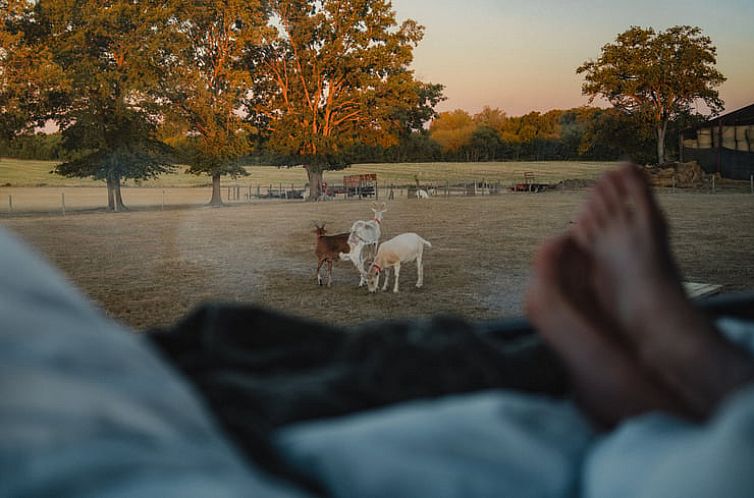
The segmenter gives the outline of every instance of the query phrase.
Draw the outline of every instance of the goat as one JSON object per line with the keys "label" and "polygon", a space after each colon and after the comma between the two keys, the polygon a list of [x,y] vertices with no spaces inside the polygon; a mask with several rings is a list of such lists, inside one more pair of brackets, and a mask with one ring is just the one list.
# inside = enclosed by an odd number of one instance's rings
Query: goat
{"label": "goat", "polygon": [[318,262],[316,272],[318,285],[323,286],[323,280],[321,274],[321,268],[326,261],[327,265],[327,286],[330,287],[332,279],[332,270],[333,260],[337,257],[343,258],[343,253],[351,252],[348,243],[348,239],[351,233],[343,233],[332,235],[326,235],[325,222],[321,226],[315,223],[316,244],[315,248],[315,252]]}
{"label": "goat", "polygon": [[421,189],[417,189],[416,191],[416,195],[417,199],[427,199],[430,197],[428,192],[426,191],[428,190]]}
{"label": "goat", "polygon": [[350,259],[360,272],[360,281],[358,286],[361,287],[366,284],[366,273],[365,262],[372,257],[376,251],[379,240],[381,236],[381,225],[385,211],[387,212],[386,204],[384,202],[380,204],[373,203],[372,208],[374,215],[373,219],[369,221],[360,220],[353,223],[348,241],[350,249],[347,255],[341,255],[341,259]]}
{"label": "goat", "polygon": [[416,287],[420,289],[423,285],[423,256],[424,246],[431,248],[432,244],[415,233],[403,233],[381,244],[378,249],[377,254],[369,270],[367,278],[367,284],[369,292],[375,292],[378,286],[380,273],[385,272],[385,278],[382,290],[386,290],[389,278],[388,270],[392,267],[395,272],[393,293],[399,292],[399,277],[401,264],[416,260],[418,277]]}

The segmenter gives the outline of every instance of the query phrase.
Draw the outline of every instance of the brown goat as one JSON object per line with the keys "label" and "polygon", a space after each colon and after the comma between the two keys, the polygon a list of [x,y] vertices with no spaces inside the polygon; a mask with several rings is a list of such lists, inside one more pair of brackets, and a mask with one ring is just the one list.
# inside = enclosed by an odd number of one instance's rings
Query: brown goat
{"label": "brown goat", "polygon": [[330,287],[332,278],[332,267],[334,259],[340,259],[340,253],[350,253],[350,247],[348,244],[348,239],[351,233],[343,233],[332,235],[326,235],[325,222],[320,226],[315,223],[316,244],[315,249],[315,254],[318,260],[317,270],[316,271],[318,284],[322,286],[323,282],[320,270],[324,263],[327,262],[327,286]]}

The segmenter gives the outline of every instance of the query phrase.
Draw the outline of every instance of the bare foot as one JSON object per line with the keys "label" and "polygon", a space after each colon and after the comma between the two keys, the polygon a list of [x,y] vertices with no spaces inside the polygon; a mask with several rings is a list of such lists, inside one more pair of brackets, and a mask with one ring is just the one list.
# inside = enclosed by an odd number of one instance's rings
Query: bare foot
{"label": "bare foot", "polygon": [[709,321],[698,312],[686,297],[669,246],[665,221],[642,173],[637,166],[625,165],[604,175],[596,185],[588,202],[573,229],[574,236],[582,250],[590,254],[593,261],[593,285],[602,309],[608,312],[643,365],[683,398],[693,411],[702,416],[710,414],[724,397],[737,388],[754,379],[754,362],[749,355],[722,338]]}
{"label": "bare foot", "polygon": [[601,309],[589,279],[592,263],[589,255],[579,247],[570,236],[565,235],[547,241],[538,251],[534,264],[534,276],[527,293],[526,303],[528,316],[546,341],[560,354],[570,374],[576,400],[598,424],[610,427],[628,417],[655,410],[683,413],[684,409],[674,396],[646,373],[632,355],[629,349],[613,331],[615,326]]}

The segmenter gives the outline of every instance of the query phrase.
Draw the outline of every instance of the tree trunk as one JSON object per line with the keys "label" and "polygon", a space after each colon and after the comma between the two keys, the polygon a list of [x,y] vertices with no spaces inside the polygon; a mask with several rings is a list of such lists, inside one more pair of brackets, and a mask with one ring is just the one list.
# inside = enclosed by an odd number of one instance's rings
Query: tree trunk
{"label": "tree trunk", "polygon": [[312,166],[305,166],[307,173],[310,188],[309,191],[308,201],[316,200],[320,199],[322,192],[322,172],[319,168]]}
{"label": "tree trunk", "polygon": [[223,207],[223,202],[221,196],[220,174],[212,174],[212,196],[209,205],[213,207]]}
{"label": "tree trunk", "polygon": [[115,204],[114,191],[113,182],[112,178],[108,177],[106,179],[107,190],[108,202],[108,211],[115,211]]}
{"label": "tree trunk", "polygon": [[122,199],[121,190],[120,177],[116,176],[113,180],[113,188],[115,200],[115,211],[122,211],[126,209]]}
{"label": "tree trunk", "polygon": [[657,145],[658,165],[664,163],[665,159],[665,138],[667,126],[667,120],[657,126]]}

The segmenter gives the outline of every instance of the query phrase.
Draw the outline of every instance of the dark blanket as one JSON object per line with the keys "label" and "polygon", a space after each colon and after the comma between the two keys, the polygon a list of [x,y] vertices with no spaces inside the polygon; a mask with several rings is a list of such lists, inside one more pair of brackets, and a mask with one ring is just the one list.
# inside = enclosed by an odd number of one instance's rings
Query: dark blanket
{"label": "dark blanket", "polygon": [[343,415],[403,401],[494,388],[506,388],[560,396],[566,393],[566,373],[554,355],[527,328],[502,330],[448,317],[439,317],[424,321],[376,322],[352,329],[340,329],[251,307],[206,304],[170,329],[149,331],[148,335],[164,356],[196,386],[233,440],[258,465],[273,473],[297,480],[278,460],[267,438],[275,428],[298,421]]}

